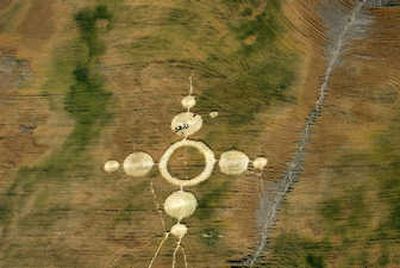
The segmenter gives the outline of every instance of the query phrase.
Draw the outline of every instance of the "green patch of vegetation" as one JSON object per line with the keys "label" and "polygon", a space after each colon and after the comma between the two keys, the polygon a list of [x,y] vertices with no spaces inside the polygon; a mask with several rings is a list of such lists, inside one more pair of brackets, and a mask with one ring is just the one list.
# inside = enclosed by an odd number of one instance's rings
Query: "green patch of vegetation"
{"label": "green patch of vegetation", "polygon": [[352,234],[361,230],[368,228],[368,224],[371,214],[369,207],[367,205],[366,196],[365,198],[366,191],[364,187],[360,186],[361,187],[351,187],[350,190],[345,190],[343,195],[330,198],[325,201],[320,208],[320,214],[323,220],[322,222],[324,225],[327,231],[331,232],[336,235],[340,235],[344,241],[350,243],[359,237],[352,237]]}
{"label": "green patch of vegetation", "polygon": [[148,37],[144,37],[137,40],[131,45],[131,49],[136,49],[139,51],[143,51],[143,53],[154,53],[154,51],[166,50],[171,44],[169,40],[168,39],[164,39],[159,37],[147,36]]}
{"label": "green patch of vegetation", "polygon": [[70,208],[66,205],[61,205],[57,204],[57,205],[52,206],[45,209],[43,208],[34,210],[26,216],[26,218],[21,219],[26,223],[21,225],[20,224],[21,229],[20,230],[32,231],[32,224],[36,225],[35,226],[35,231],[48,230],[52,226],[54,222],[61,218],[65,218],[68,213],[70,212]]}
{"label": "green patch of vegetation", "polygon": [[384,136],[379,137],[377,149],[377,154],[379,154],[381,166],[376,172],[376,176],[380,186],[379,193],[380,199],[388,205],[389,209],[388,216],[382,224],[381,228],[389,229],[396,232],[398,237],[400,238],[400,156],[398,152],[398,144],[400,144],[400,139],[397,137],[400,130],[399,122],[395,122],[398,124],[393,124],[392,126]]}
{"label": "green patch of vegetation", "polygon": [[[343,194],[326,199],[320,209],[320,213],[325,234],[328,238],[335,237],[336,245],[334,252],[342,257],[345,267],[383,267],[393,265],[393,260],[398,259],[397,248],[393,245],[393,241],[398,241],[400,236],[400,159],[398,151],[400,126],[400,122],[396,118],[388,129],[375,137],[376,145],[371,151],[361,153],[353,152],[340,158],[338,166],[350,161],[355,165],[364,166],[363,183],[356,187],[354,177],[350,188],[344,190]],[[352,179],[355,171],[351,169],[344,169],[334,175]],[[373,224],[372,216],[376,217],[379,214],[379,227]],[[377,195],[376,199],[368,199],[371,195],[366,195],[371,191],[376,191]],[[370,241],[373,246],[379,245],[381,249],[378,253],[375,247],[370,248]],[[381,207],[379,211],[371,208]]]}
{"label": "green patch of vegetation", "polygon": [[272,251],[274,263],[274,267],[296,267],[319,268],[327,267],[326,264],[326,260],[330,250],[331,250],[331,245],[327,242],[317,242],[302,237],[297,234],[293,233],[288,233],[279,235],[272,246]]}
{"label": "green patch of vegetation", "polygon": [[248,7],[244,9],[242,10],[244,11],[241,11],[240,15],[244,17],[247,17],[252,15],[253,13],[253,9],[252,9]]}
{"label": "green patch of vegetation", "polygon": [[306,263],[307,263],[309,267],[317,268],[321,268],[325,267],[324,260],[321,256],[316,256],[312,254],[308,254],[306,257]]}
{"label": "green patch of vegetation", "polygon": [[336,242],[336,247],[332,250],[344,257],[346,266],[362,266],[368,264],[369,260],[368,251],[363,250],[363,248],[355,247],[358,243],[364,244],[368,239],[368,235],[370,232],[369,225],[371,217],[371,211],[367,205],[367,201],[365,196],[366,190],[362,187],[356,187],[350,191],[345,191],[345,193],[340,196],[326,200],[320,209],[320,213],[322,217],[322,224],[326,237],[330,240],[333,236],[337,239],[340,238],[340,242]]}
{"label": "green patch of vegetation", "polygon": [[107,110],[107,104],[111,93],[104,89],[102,80],[100,76],[96,71],[97,57],[104,52],[103,46],[98,37],[96,24],[100,20],[105,20],[110,21],[112,17],[106,6],[101,5],[93,9],[86,9],[81,11],[75,15],[75,20],[80,30],[81,37],[87,47],[88,51],[87,57],[83,57],[83,61],[79,63],[73,71],[73,75],[75,82],[71,87],[65,99],[65,108],[71,115],[75,119],[76,123],[74,130],[66,143],[67,147],[75,146],[78,151],[82,150],[88,145],[90,140],[97,133],[93,126],[97,123],[104,123],[109,117]]}
{"label": "green patch of vegetation", "polygon": [[390,257],[387,251],[385,250],[383,250],[377,261],[378,266],[381,267],[385,267],[390,264]]}
{"label": "green patch of vegetation", "polygon": [[[254,43],[243,46],[241,51],[247,54],[263,48],[263,46],[271,44],[283,30],[283,26],[281,23],[282,18],[281,15],[281,1],[277,0],[267,2],[268,9],[266,8],[257,14],[255,16],[240,20],[236,23],[232,23],[232,27],[236,33],[239,40],[243,41],[252,36],[256,37]],[[248,7],[241,12],[246,14],[250,14],[249,7]],[[256,11],[260,4],[258,3],[252,8],[256,10],[252,13],[258,12]]]}
{"label": "green patch of vegetation", "polygon": [[220,241],[220,237],[221,235],[219,230],[215,228],[205,228],[205,229],[201,231],[200,236],[201,234],[201,241],[208,247],[216,247],[219,241]]}
{"label": "green patch of vegetation", "polygon": [[114,224],[125,223],[132,223],[132,217],[135,211],[139,211],[143,209],[147,204],[145,199],[137,200],[137,197],[142,193],[147,190],[148,185],[148,181],[145,181],[137,185],[133,186],[127,188],[125,193],[121,194],[118,198],[114,198],[111,200],[109,200],[105,203],[111,204],[115,204],[115,206],[119,206],[121,204],[126,204],[124,208],[118,213],[114,219]]}
{"label": "green patch of vegetation", "polygon": [[[297,55],[278,40],[285,32],[285,21],[279,0],[273,0],[264,5],[263,1],[225,1],[215,4],[215,8],[211,9],[195,3],[190,4],[191,10],[185,5],[178,5],[172,8],[157,8],[157,15],[147,18],[143,16],[148,13],[149,6],[141,6],[129,11],[130,18],[124,23],[140,24],[145,30],[146,36],[134,41],[130,46],[120,46],[122,53],[128,53],[136,64],[142,64],[156,62],[188,70],[192,69],[196,75],[202,76],[211,81],[199,97],[198,105],[199,109],[205,109],[211,107],[222,109],[229,115],[229,125],[242,126],[250,124],[257,114],[274,103],[293,100],[289,95],[288,90],[295,79],[295,65],[297,61]],[[159,23],[160,30],[156,31],[149,26],[152,23]]]}
{"label": "green patch of vegetation", "polygon": [[0,22],[0,32],[5,32],[12,31],[10,30],[16,26],[14,25],[16,20],[14,19],[15,17],[21,9],[22,7],[22,3],[20,2],[14,2],[16,3],[12,3],[10,7],[6,9],[6,10],[2,15],[1,13]]}
{"label": "green patch of vegetation", "polygon": [[5,220],[9,217],[11,210],[10,212],[10,207],[5,203],[4,203],[0,205],[0,223]]}
{"label": "green patch of vegetation", "polygon": [[354,229],[356,228],[360,230],[361,229],[365,229],[366,226],[364,224],[365,222],[369,222],[370,217],[369,209],[368,211],[368,206],[366,204],[367,201],[365,197],[365,189],[362,187],[358,187],[354,189],[353,189],[352,193],[351,193],[347,202],[348,207],[351,209],[349,217],[348,216],[348,221],[349,227]]}
{"label": "green patch of vegetation", "polygon": [[341,200],[338,198],[333,199],[333,198],[326,201],[325,202],[321,208],[321,214],[325,220],[332,220],[336,219],[341,215],[342,211],[342,207]]}
{"label": "green patch of vegetation", "polygon": [[[93,9],[86,9],[80,12],[75,15],[75,21],[80,30],[82,43],[81,46],[87,49],[73,49],[80,54],[73,57],[79,59],[73,72],[71,77],[74,81],[65,97],[64,107],[75,121],[74,129],[62,146],[61,150],[55,152],[42,163],[35,167],[24,167],[20,169],[14,182],[8,190],[7,197],[4,203],[8,208],[6,211],[11,211],[11,207],[16,206],[24,200],[24,195],[16,194],[21,191],[26,194],[32,192],[35,184],[40,180],[55,179],[59,180],[67,176],[71,176],[74,172],[78,172],[81,177],[85,177],[90,170],[87,169],[88,161],[87,156],[83,154],[84,151],[90,143],[98,134],[103,124],[111,117],[107,110],[107,104],[111,94],[104,89],[103,83],[100,75],[97,70],[98,61],[98,57],[104,50],[99,39],[96,24],[99,20],[111,20],[112,17],[106,6],[100,5]],[[44,95],[49,93],[50,85],[51,84],[47,83]],[[2,215],[0,221],[4,221],[8,218],[7,215]],[[14,196],[17,197],[14,203],[10,198]],[[66,71],[73,69],[69,67],[61,70]],[[49,78],[56,82],[56,78]]]}
{"label": "green patch of vegetation", "polygon": [[116,223],[123,222],[131,223],[132,221],[132,214],[135,210],[134,206],[131,204],[129,204],[116,216],[115,221]]}
{"label": "green patch of vegetation", "polygon": [[185,24],[194,23],[197,18],[196,14],[187,9],[181,9],[175,8],[170,11],[168,15],[168,22],[175,23]]}
{"label": "green patch of vegetation", "polygon": [[75,15],[75,21],[80,30],[81,38],[88,48],[88,58],[89,56],[88,62],[98,56],[104,53],[104,46],[98,39],[98,22],[104,19],[107,23],[111,23],[112,15],[108,10],[107,6],[103,5],[99,5],[94,9],[87,8],[79,12]]}
{"label": "green patch of vegetation", "polygon": [[370,263],[369,262],[369,255],[367,251],[365,250],[359,250],[358,252],[351,254],[347,254],[348,257],[346,261],[346,266],[349,267],[369,267]]}
{"label": "green patch of vegetation", "polygon": [[227,180],[221,184],[217,186],[215,186],[211,189],[203,196],[200,198],[198,208],[199,208],[196,214],[194,215],[197,217],[201,220],[205,220],[210,218],[211,217],[215,207],[218,207],[218,203],[219,204],[223,194],[224,194],[229,187],[231,181]]}
{"label": "green patch of vegetation", "polygon": [[[230,29],[240,45],[229,54],[215,55],[210,55],[207,65],[222,72],[224,79],[212,87],[206,89],[200,98],[199,105],[208,106],[210,101],[224,100],[227,104],[223,107],[230,116],[230,125],[244,125],[249,123],[254,119],[255,115],[276,101],[292,101],[287,92],[295,78],[294,70],[297,56],[286,48],[282,47],[276,38],[285,32],[282,16],[280,1],[273,0],[263,7],[256,1],[247,2],[246,7],[242,9],[231,3],[232,18],[229,24]],[[240,2],[240,7],[244,4]],[[229,66],[225,65],[229,61]]]}

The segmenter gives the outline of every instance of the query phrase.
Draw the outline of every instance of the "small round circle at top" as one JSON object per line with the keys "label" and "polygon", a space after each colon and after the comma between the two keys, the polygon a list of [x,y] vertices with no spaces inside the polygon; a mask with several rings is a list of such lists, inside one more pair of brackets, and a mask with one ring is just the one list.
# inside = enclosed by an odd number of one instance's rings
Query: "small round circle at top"
{"label": "small round circle at top", "polygon": [[184,108],[189,109],[193,108],[196,104],[196,100],[194,96],[190,95],[187,95],[189,96],[185,96],[182,100],[181,103]]}

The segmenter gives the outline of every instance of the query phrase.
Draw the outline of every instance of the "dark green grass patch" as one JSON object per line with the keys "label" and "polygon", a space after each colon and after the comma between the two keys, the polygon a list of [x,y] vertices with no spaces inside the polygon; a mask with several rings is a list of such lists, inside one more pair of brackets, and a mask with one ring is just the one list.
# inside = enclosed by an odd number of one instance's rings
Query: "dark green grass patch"
{"label": "dark green grass patch", "polygon": [[379,138],[378,136],[376,154],[378,154],[377,160],[381,163],[380,168],[376,170],[376,177],[379,184],[379,197],[388,207],[388,214],[387,218],[382,220],[380,228],[386,229],[393,233],[400,240],[400,160],[399,147],[400,141],[398,133],[400,133],[400,122],[394,120],[390,128],[382,135]]}
{"label": "dark green grass patch", "polygon": [[[346,266],[375,267],[384,267],[388,265],[398,264],[393,260],[398,259],[399,255],[393,250],[397,248],[393,246],[400,238],[400,159],[398,150],[400,142],[399,136],[400,130],[400,124],[399,120],[393,120],[389,128],[374,137],[376,143],[373,150],[361,153],[352,152],[339,160],[339,165],[347,165],[349,161],[356,166],[363,166],[362,173],[358,180],[362,179],[362,183],[357,186],[352,185],[355,181],[353,176],[355,171],[351,169],[342,169],[334,175],[350,179],[348,183],[343,185],[346,189],[343,194],[328,198],[321,204],[320,211],[324,232],[328,238],[335,237],[336,245],[332,253],[340,254],[344,260]],[[376,215],[380,215],[378,227],[373,223]],[[376,253],[376,249],[370,246],[380,246],[380,251]],[[372,191],[377,195],[366,195]]]}
{"label": "dark green grass patch", "polygon": [[228,179],[222,183],[222,184],[214,186],[213,188],[208,191],[205,195],[200,198],[199,203],[198,210],[196,214],[195,213],[195,217],[197,217],[201,220],[206,220],[212,217],[213,211],[214,213],[214,208],[218,206],[218,204],[223,196],[222,195],[226,192],[229,187],[231,183]]}
{"label": "dark green grass patch", "polygon": [[11,8],[10,6],[5,12],[4,11],[0,19],[0,32],[6,32],[11,31],[11,30],[14,26],[15,16],[18,14],[22,7],[22,3],[20,2],[16,2],[11,4]]}
{"label": "dark green grass patch", "polygon": [[208,247],[213,248],[217,246],[220,241],[221,234],[219,229],[214,227],[208,227],[204,229],[203,229],[200,234],[201,236],[201,241]]}
{"label": "dark green grass patch", "polygon": [[[81,11],[75,15],[75,21],[80,30],[80,35],[82,42],[82,46],[86,46],[87,50],[73,50],[80,53],[73,57],[79,59],[71,77],[73,82],[65,96],[64,107],[75,121],[75,125],[72,133],[68,136],[61,149],[55,152],[42,163],[35,167],[24,167],[20,169],[14,182],[8,190],[4,203],[6,213],[2,213],[0,221],[5,222],[9,217],[11,211],[11,207],[18,206],[34,189],[35,184],[39,181],[51,179],[58,180],[76,175],[82,178],[87,176],[90,171],[87,157],[83,152],[87,147],[99,133],[103,124],[111,117],[107,110],[108,102],[111,95],[104,87],[101,77],[97,70],[98,60],[98,56],[105,51],[99,48],[103,46],[98,36],[97,24],[98,20],[111,20],[112,16],[108,11],[107,7],[101,5],[94,8]],[[17,200],[11,200],[12,197],[17,197]],[[45,86],[50,89],[50,84]]]}
{"label": "dark green grass patch", "polygon": [[207,65],[212,66],[212,69],[221,70],[225,78],[214,86],[205,90],[199,101],[199,105],[207,106],[210,100],[214,101],[221,100],[224,104],[224,110],[230,114],[230,125],[244,125],[249,123],[254,119],[255,115],[276,102],[292,100],[288,91],[296,77],[294,72],[297,59],[295,53],[289,51],[276,41],[277,37],[285,33],[285,25],[279,1],[271,1],[261,10],[258,2],[246,1],[245,6],[240,0],[238,6],[232,2],[232,17],[229,23],[230,29],[241,45],[233,52],[229,54],[211,55],[208,59]]}
{"label": "dark green grass patch", "polygon": [[98,27],[97,23],[102,20],[104,20],[110,23],[112,18],[112,14],[108,10],[107,6],[103,5],[100,5],[93,9],[89,8],[82,10],[75,15],[75,21],[80,30],[81,38],[86,44],[88,46],[89,54],[89,59],[92,59],[97,56],[101,55],[104,51],[104,45],[99,41],[98,36]]}
{"label": "dark green grass patch", "polygon": [[331,249],[330,243],[322,241],[323,242],[315,242],[308,238],[304,238],[294,233],[289,233],[285,234],[282,234],[277,237],[273,245],[272,252],[273,267],[296,267],[319,268],[327,267],[327,257]]}

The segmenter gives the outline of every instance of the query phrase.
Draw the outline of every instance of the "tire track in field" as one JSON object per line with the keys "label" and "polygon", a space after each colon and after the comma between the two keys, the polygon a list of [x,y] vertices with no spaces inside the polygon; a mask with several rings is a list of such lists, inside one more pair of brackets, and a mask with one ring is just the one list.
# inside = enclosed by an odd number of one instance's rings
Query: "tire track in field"
{"label": "tire track in field", "polygon": [[259,242],[252,255],[244,262],[244,267],[253,267],[257,260],[267,247],[268,243],[269,235],[271,228],[275,222],[279,209],[286,195],[298,179],[303,169],[303,166],[307,144],[310,142],[311,135],[311,131],[317,120],[320,116],[323,109],[326,97],[329,90],[328,86],[334,69],[339,60],[345,43],[347,38],[354,29],[357,22],[365,1],[361,1],[356,4],[347,20],[334,43],[330,46],[327,66],[323,78],[322,83],[319,89],[318,98],[313,108],[308,115],[296,150],[293,155],[293,158],[284,174],[277,184],[276,189],[276,193],[272,199],[269,199],[265,193],[260,201],[261,208],[265,207],[265,212],[263,216],[260,233]]}

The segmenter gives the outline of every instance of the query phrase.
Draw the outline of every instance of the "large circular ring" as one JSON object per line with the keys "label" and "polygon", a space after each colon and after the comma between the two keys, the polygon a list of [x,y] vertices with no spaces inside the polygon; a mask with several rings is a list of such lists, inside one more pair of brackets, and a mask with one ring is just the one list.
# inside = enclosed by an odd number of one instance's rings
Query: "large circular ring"
{"label": "large circular ring", "polygon": [[[209,147],[202,142],[198,141],[190,140],[185,139],[177,142],[171,145],[165,152],[161,158],[159,164],[159,170],[162,176],[170,183],[181,187],[186,186],[193,186],[198,184],[208,179],[212,173],[216,161],[214,153]],[[168,162],[173,153],[179,148],[184,146],[192,147],[196,148],[205,158],[205,166],[203,171],[197,176],[191,179],[182,179],[176,178],[171,175],[168,170]]]}

